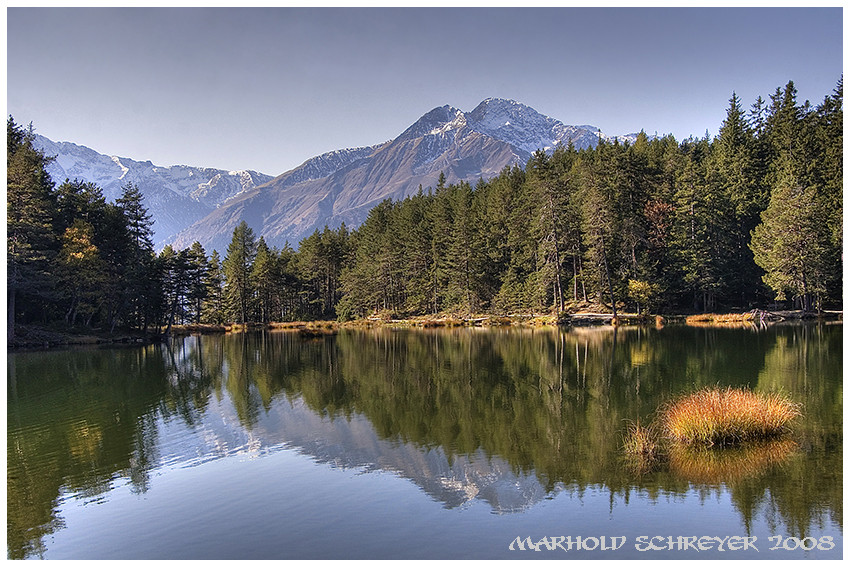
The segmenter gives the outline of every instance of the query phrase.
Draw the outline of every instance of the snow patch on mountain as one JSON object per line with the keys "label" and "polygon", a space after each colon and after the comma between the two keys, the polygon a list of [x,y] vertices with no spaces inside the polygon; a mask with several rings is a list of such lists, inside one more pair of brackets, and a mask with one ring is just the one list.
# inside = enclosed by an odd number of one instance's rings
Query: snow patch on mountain
{"label": "snow patch on mountain", "polygon": [[142,162],[120,157],[101,154],[89,148],[68,142],[55,142],[41,135],[35,135],[34,145],[48,156],[56,157],[47,167],[47,171],[57,185],[67,180],[77,180],[94,183],[100,187],[106,200],[114,202],[120,196],[124,185],[129,182],[136,184],[142,193],[144,202],[155,222],[153,227],[155,244],[160,247],[167,243],[174,234],[201,218],[234,196],[271,180],[271,176],[251,171],[229,171],[180,165],[166,167],[156,166],[149,161]]}

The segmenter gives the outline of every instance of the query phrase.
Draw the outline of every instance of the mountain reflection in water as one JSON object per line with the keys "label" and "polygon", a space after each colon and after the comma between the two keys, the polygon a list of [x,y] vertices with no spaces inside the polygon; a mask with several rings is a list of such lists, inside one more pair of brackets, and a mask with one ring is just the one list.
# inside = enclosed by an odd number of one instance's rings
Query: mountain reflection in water
{"label": "mountain reflection in water", "polygon": [[[666,495],[727,490],[746,526],[759,514],[769,515],[792,535],[806,536],[811,526],[842,521],[842,325],[775,327],[767,330],[694,328],[541,330],[490,329],[351,331],[308,341],[289,331],[178,338],[166,345],[9,354],[8,361],[8,557],[40,556],[46,536],[64,527],[58,507],[69,498],[92,502],[108,498],[118,479],[127,479],[138,493],[154,490],[157,471],[193,466],[235,455],[250,458],[292,449],[330,466],[391,473],[410,480],[447,509],[485,501],[496,514],[522,512],[556,493],[602,487],[628,501],[630,493],[658,499]],[[796,425],[792,451],[766,450],[749,460],[750,469],[681,457],[670,466],[638,476],[623,463],[621,447],[627,423],[650,420],[657,406],[679,393],[708,385],[741,386],[768,391],[780,389],[804,405],[805,417]]]}

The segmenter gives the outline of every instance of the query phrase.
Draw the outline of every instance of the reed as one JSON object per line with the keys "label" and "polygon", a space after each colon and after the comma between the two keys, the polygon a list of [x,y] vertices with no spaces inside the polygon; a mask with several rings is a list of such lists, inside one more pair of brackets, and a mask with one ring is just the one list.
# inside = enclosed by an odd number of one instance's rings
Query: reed
{"label": "reed", "polygon": [[661,410],[660,421],[663,434],[672,441],[690,445],[712,446],[717,445],[723,446],[734,445],[751,440],[769,439],[787,432],[789,423],[801,414],[799,406],[780,394],[759,394],[746,389],[727,388],[723,389],[714,388],[701,390],[673,401]]}
{"label": "reed", "polygon": [[638,422],[630,424],[624,442],[624,449],[627,464],[632,471],[641,474],[647,473],[655,467],[659,460],[661,451],[656,432],[650,427],[643,426]]}
{"label": "reed", "polygon": [[658,445],[656,437],[649,427],[641,426],[639,422],[630,425],[624,444],[624,449],[627,455],[653,457],[658,453]]}

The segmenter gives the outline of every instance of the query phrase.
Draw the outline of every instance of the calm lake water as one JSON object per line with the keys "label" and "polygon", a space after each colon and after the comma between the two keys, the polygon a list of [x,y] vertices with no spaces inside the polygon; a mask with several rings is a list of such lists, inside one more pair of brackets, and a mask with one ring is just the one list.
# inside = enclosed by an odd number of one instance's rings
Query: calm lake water
{"label": "calm lake water", "polygon": [[[660,328],[390,330],[352,331],[313,340],[282,332],[180,338],[164,345],[8,354],[7,542],[9,558],[86,559],[354,559],[377,558],[637,559],[704,558],[753,559],[836,559],[842,557],[842,328],[841,324],[780,326],[764,329],[668,327]],[[738,450],[680,453],[655,470],[640,470],[622,457],[621,444],[629,422],[649,422],[658,406],[678,394],[711,385],[746,386],[758,391],[782,391],[803,405],[805,414],[790,439]],[[528,537],[534,544],[548,537],[538,552],[527,549]],[[518,536],[526,550],[509,549]]]}

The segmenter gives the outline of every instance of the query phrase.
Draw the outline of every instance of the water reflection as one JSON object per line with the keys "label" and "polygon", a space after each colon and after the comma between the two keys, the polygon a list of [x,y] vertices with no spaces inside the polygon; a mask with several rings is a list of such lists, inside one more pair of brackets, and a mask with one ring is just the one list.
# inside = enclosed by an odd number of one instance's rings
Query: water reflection
{"label": "water reflection", "polygon": [[[66,497],[97,502],[118,483],[128,481],[139,494],[152,489],[152,475],[162,468],[191,466],[231,455],[256,457],[288,447],[334,466],[391,471],[410,480],[449,509],[474,500],[487,502],[496,513],[520,512],[558,491],[602,487],[627,499],[636,493],[652,498],[698,490],[706,494],[728,490],[745,526],[759,513],[798,537],[826,521],[842,523],[842,441],[841,326],[788,326],[759,331],[705,328],[537,330],[456,330],[347,332],[310,340],[285,332],[184,338],[168,344],[135,348],[11,354],[8,358],[7,534],[9,558],[40,556],[47,536],[63,527],[57,509]],[[748,454],[673,455],[669,466],[640,476],[623,464],[621,445],[627,422],[649,421],[658,405],[676,394],[709,385],[780,389],[805,405],[805,415],[789,445],[752,448]]]}

